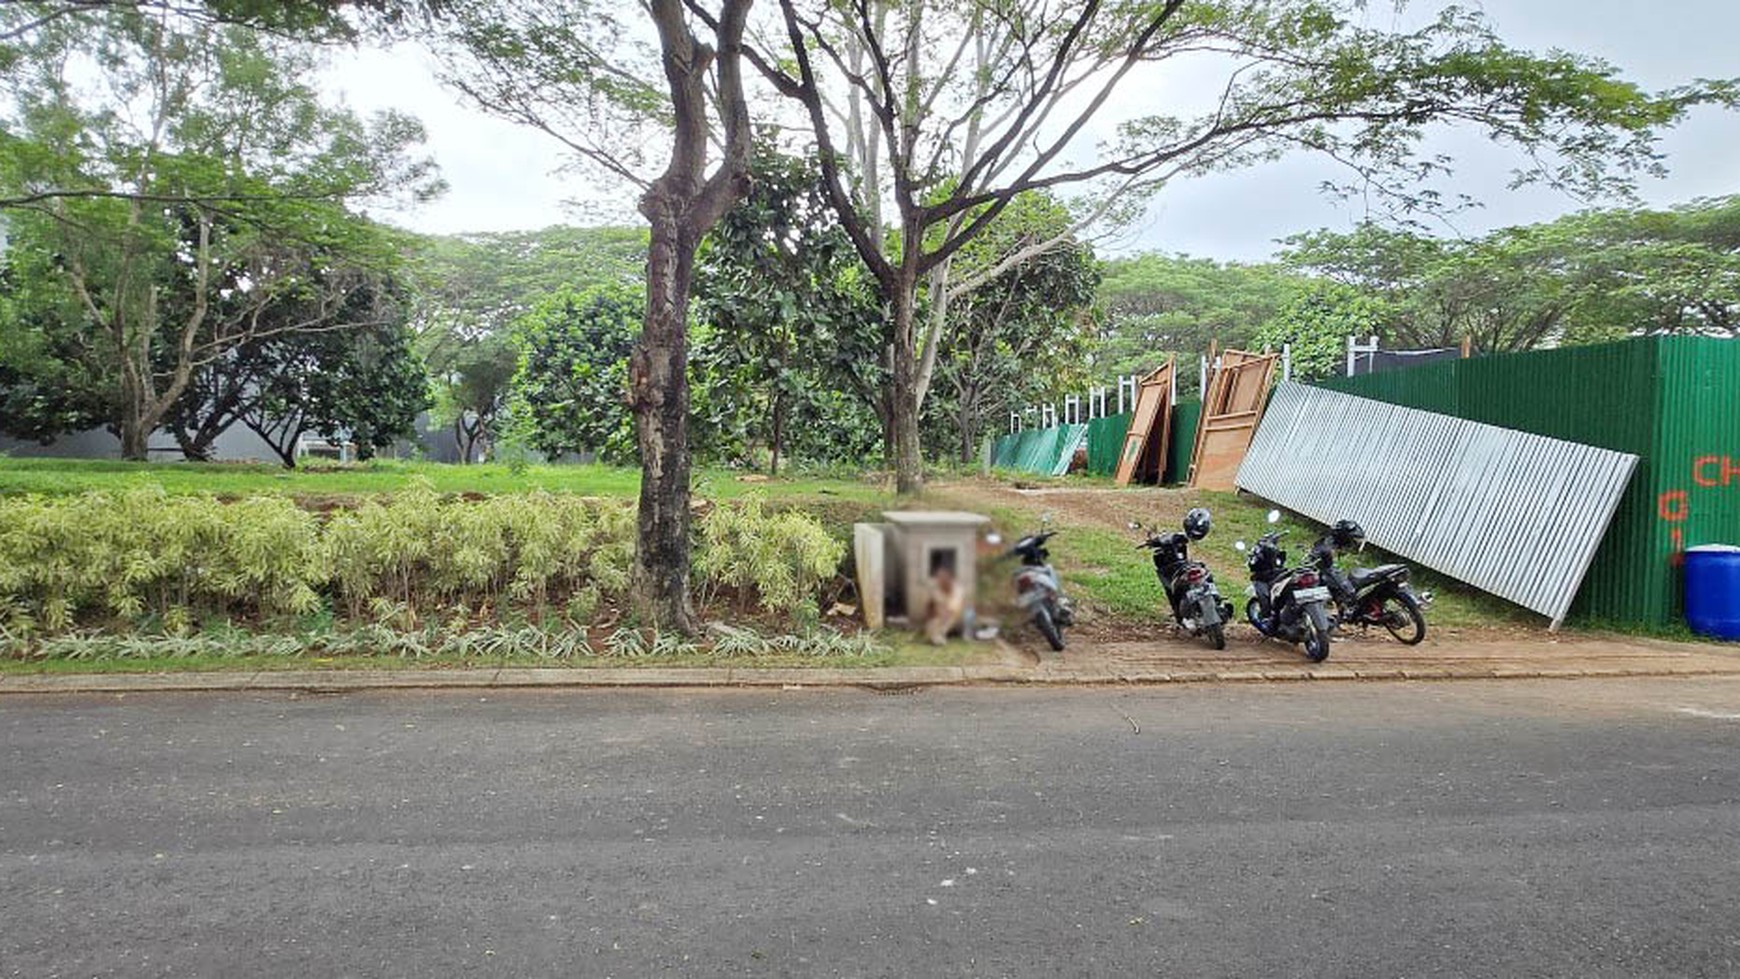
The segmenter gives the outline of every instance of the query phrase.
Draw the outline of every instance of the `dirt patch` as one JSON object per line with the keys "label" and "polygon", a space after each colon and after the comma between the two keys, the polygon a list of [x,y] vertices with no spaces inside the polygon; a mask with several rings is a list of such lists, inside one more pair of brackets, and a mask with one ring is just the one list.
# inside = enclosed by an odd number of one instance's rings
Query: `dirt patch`
{"label": "dirt patch", "polygon": [[1060,524],[1090,525],[1122,531],[1131,520],[1153,525],[1175,525],[1198,498],[1192,490],[1151,487],[1047,487],[1023,488],[992,480],[971,480],[937,485],[926,492],[927,501],[968,510],[984,510],[988,505],[1020,510],[1035,515],[1050,512]]}

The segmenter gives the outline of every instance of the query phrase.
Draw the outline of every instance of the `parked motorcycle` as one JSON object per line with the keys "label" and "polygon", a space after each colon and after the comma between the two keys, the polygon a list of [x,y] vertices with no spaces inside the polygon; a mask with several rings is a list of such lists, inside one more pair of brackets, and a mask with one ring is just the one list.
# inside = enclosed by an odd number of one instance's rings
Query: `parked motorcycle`
{"label": "parked motorcycle", "polygon": [[[1327,606],[1332,596],[1316,568],[1308,567],[1287,568],[1287,552],[1278,544],[1283,533],[1274,531],[1262,536],[1248,551],[1247,564],[1251,578],[1245,614],[1251,625],[1265,635],[1292,643],[1302,643],[1307,660],[1323,662],[1330,653],[1330,624]],[[1279,511],[1270,511],[1267,522],[1274,524],[1280,520]],[[1245,541],[1237,541],[1235,547],[1242,552],[1247,552]]]}
{"label": "parked motorcycle", "polygon": [[1183,519],[1183,532],[1162,532],[1131,523],[1130,528],[1143,532],[1147,538],[1138,547],[1152,550],[1156,574],[1168,599],[1175,620],[1181,628],[1194,636],[1206,638],[1215,650],[1225,649],[1225,626],[1233,616],[1232,605],[1224,601],[1206,564],[1189,558],[1189,543],[1205,539],[1211,527],[1211,515],[1205,508],[1194,508]]}
{"label": "parked motorcycle", "polygon": [[1432,602],[1432,592],[1415,593],[1409,584],[1410,570],[1405,564],[1393,563],[1370,569],[1355,568],[1344,574],[1334,566],[1340,554],[1363,548],[1366,539],[1363,529],[1353,520],[1340,520],[1314,544],[1307,563],[1318,571],[1329,590],[1337,610],[1331,621],[1336,626],[1357,625],[1364,629],[1374,625],[1384,626],[1398,641],[1414,646],[1425,639],[1426,627],[1423,611]]}
{"label": "parked motorcycle", "polygon": [[1030,615],[1035,625],[1054,651],[1062,651],[1065,647],[1062,629],[1073,624],[1073,606],[1063,593],[1058,573],[1048,564],[1049,554],[1044,544],[1058,532],[1045,530],[1043,522],[1041,532],[1021,538],[1011,548],[1007,555],[1021,558],[1021,565],[1015,572],[1016,603]]}

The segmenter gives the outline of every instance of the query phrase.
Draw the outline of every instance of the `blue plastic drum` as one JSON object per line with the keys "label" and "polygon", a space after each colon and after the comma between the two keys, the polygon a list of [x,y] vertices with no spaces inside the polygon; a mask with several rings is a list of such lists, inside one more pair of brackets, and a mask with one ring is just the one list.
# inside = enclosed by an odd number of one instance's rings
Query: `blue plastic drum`
{"label": "blue plastic drum", "polygon": [[1698,633],[1726,641],[1740,641],[1740,547],[1725,545],[1708,545],[1690,548],[1685,554],[1685,609],[1689,626]]}

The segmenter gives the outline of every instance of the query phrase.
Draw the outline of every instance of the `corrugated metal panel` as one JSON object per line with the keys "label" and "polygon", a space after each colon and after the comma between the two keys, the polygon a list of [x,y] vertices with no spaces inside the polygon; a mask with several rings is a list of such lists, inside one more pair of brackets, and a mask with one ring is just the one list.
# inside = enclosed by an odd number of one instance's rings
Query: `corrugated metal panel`
{"label": "corrugated metal panel", "polygon": [[1191,456],[1196,439],[1196,431],[1200,420],[1202,404],[1199,398],[1177,403],[1173,408],[1171,438],[1166,469],[1161,481],[1165,484],[1181,484],[1188,478]]}
{"label": "corrugated metal panel", "polygon": [[1320,386],[1358,396],[1464,418],[1459,410],[1458,399],[1459,370],[1465,362],[1451,361],[1432,363],[1402,370],[1346,377],[1331,378],[1320,382]]}
{"label": "corrugated metal panel", "polygon": [[1115,473],[1122,445],[1134,413],[1125,413],[1092,420],[1088,424],[1087,444],[1088,450],[1087,472],[1094,475],[1110,476]]}
{"label": "corrugated metal panel", "polygon": [[1064,475],[1075,452],[1087,438],[1088,424],[1073,424],[1037,430],[1028,430],[1000,439],[993,453],[993,467],[1041,475]]}
{"label": "corrugated metal panel", "polygon": [[1686,548],[1706,544],[1740,544],[1740,411],[1733,404],[1740,387],[1740,341],[1709,338],[1665,338],[1659,341],[1658,387],[1659,404],[1654,473],[1642,521],[1649,548],[1650,567],[1664,570],[1663,620],[1679,619],[1683,606],[1679,559]]}
{"label": "corrugated metal panel", "polygon": [[1361,522],[1372,542],[1450,576],[1475,585],[1562,622],[1636,466],[1638,457],[1288,382],[1278,387],[1238,477],[1238,486],[1325,523],[1346,517]]}
{"label": "corrugated metal panel", "polygon": [[1089,428],[1088,424],[1072,424],[1059,426],[1056,442],[1056,452],[1055,461],[1048,473],[1054,477],[1067,475],[1072,464],[1077,451],[1085,447]]}

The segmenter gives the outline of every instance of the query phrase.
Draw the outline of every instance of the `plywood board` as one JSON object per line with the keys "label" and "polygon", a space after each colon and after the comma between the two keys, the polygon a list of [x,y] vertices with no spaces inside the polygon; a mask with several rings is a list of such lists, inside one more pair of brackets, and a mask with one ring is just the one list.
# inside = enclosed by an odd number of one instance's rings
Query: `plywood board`
{"label": "plywood board", "polygon": [[1204,395],[1202,415],[1198,425],[1189,481],[1189,487],[1230,492],[1234,490],[1239,469],[1260,421],[1278,355],[1228,350],[1222,354]]}
{"label": "plywood board", "polygon": [[1118,485],[1129,485],[1132,481],[1157,482],[1164,467],[1170,434],[1171,406],[1173,396],[1175,363],[1171,357],[1165,364],[1141,380],[1138,390],[1135,411],[1120,454],[1115,480]]}

